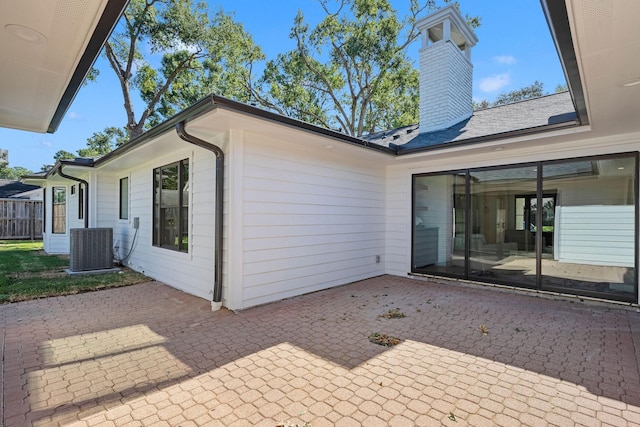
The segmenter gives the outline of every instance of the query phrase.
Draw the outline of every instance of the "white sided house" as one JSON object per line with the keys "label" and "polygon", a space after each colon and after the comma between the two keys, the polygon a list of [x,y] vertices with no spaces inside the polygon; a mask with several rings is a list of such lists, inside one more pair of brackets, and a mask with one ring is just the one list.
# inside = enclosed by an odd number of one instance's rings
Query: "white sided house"
{"label": "white sided house", "polygon": [[609,21],[607,44],[590,36],[598,24],[587,19],[594,4],[575,0],[559,2],[541,1],[567,75],[570,91],[477,112],[471,112],[471,51],[477,40],[453,6],[444,8],[419,22],[422,33],[420,124],[358,138],[351,137],[218,96],[209,97],[101,159],[58,162],[46,175],[29,177],[27,181],[45,186],[45,251],[52,253],[69,253],[71,228],[112,228],[115,259],[162,282],[231,309],[240,309],[384,274],[427,275],[506,285],[533,290],[587,296],[638,304],[638,152],[640,148],[640,59],[630,53],[640,51],[640,30],[631,17],[640,15],[640,4],[630,1],[612,2],[604,15]]}

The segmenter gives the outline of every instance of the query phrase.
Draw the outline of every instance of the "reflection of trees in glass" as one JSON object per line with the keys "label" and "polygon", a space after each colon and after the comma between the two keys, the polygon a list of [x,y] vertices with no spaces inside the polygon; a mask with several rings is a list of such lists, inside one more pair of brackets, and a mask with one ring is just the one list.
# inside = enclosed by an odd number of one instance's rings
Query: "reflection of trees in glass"
{"label": "reflection of trees in glass", "polygon": [[[542,200],[544,201],[543,208],[543,217],[542,219],[543,231],[553,231],[553,228],[555,220],[555,198],[551,197],[546,197]],[[547,230],[546,227],[551,227],[551,229]]]}
{"label": "reflection of trees in glass", "polygon": [[66,200],[66,193],[65,188],[59,187],[54,187],[53,190],[53,198],[54,204],[64,204]]}
{"label": "reflection of trees in glass", "polygon": [[[537,228],[537,196],[530,196],[516,197],[516,229],[524,229],[528,227],[529,230],[535,232]],[[542,215],[542,221],[543,231],[554,232],[555,214],[555,196],[543,196]],[[519,228],[521,223],[523,228]]]}
{"label": "reflection of trees in glass", "polygon": [[188,193],[189,179],[188,168],[189,160],[185,160],[161,167],[154,170],[154,205],[154,245],[186,252],[188,251]]}

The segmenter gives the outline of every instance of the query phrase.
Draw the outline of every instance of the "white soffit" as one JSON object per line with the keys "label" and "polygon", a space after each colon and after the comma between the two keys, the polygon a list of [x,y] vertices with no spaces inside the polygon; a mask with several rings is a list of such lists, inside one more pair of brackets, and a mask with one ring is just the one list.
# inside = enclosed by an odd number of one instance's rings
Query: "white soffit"
{"label": "white soffit", "polygon": [[640,0],[567,0],[567,9],[575,48],[586,96],[592,130],[597,136],[623,134],[640,131],[640,85],[625,87],[620,84],[640,77],[640,26],[637,21],[640,14]]}
{"label": "white soffit", "polygon": [[[40,132],[53,131],[75,95],[88,68],[98,54],[125,6],[127,0],[19,0],[0,0],[0,93],[0,126],[5,127]],[[88,47],[96,52],[88,52],[90,59],[88,66],[85,54]],[[106,8],[110,10],[108,19],[102,18]],[[94,33],[100,33],[101,37],[96,44]],[[116,3],[117,12],[112,11],[112,6]],[[77,68],[82,74],[78,79]],[[99,25],[103,30],[96,30]]]}

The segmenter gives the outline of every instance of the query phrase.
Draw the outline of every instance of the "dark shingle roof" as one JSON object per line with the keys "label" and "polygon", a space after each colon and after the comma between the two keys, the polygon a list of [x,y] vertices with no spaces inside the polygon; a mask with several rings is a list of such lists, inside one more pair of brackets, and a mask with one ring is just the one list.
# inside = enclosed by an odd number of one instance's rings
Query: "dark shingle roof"
{"label": "dark shingle roof", "polygon": [[24,184],[18,181],[8,180],[4,179],[0,179],[0,198],[8,198],[24,192],[34,190],[41,187],[34,185]]}
{"label": "dark shingle roof", "polygon": [[501,106],[475,111],[472,117],[446,129],[432,132],[420,133],[418,125],[413,125],[368,135],[362,138],[368,141],[395,149],[400,153],[405,150],[429,147],[454,142],[458,142],[516,131],[564,123],[575,123],[576,117],[574,106],[569,91]]}

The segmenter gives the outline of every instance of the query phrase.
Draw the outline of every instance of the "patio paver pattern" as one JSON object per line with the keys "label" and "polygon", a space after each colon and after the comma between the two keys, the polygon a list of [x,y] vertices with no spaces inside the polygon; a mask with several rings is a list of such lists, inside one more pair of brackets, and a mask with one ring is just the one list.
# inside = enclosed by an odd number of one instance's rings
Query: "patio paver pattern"
{"label": "patio paver pattern", "polygon": [[[1,418],[5,426],[159,426],[302,425],[307,422],[313,427],[333,425],[398,426],[640,425],[640,376],[638,364],[640,316],[637,310],[548,299],[511,292],[385,276],[234,313],[224,309],[213,313],[208,302],[156,282],[109,290],[0,306],[2,329],[2,393]],[[375,332],[399,338],[400,344],[388,348],[368,341],[368,336]],[[406,318],[384,318],[384,313],[397,308]]]}

